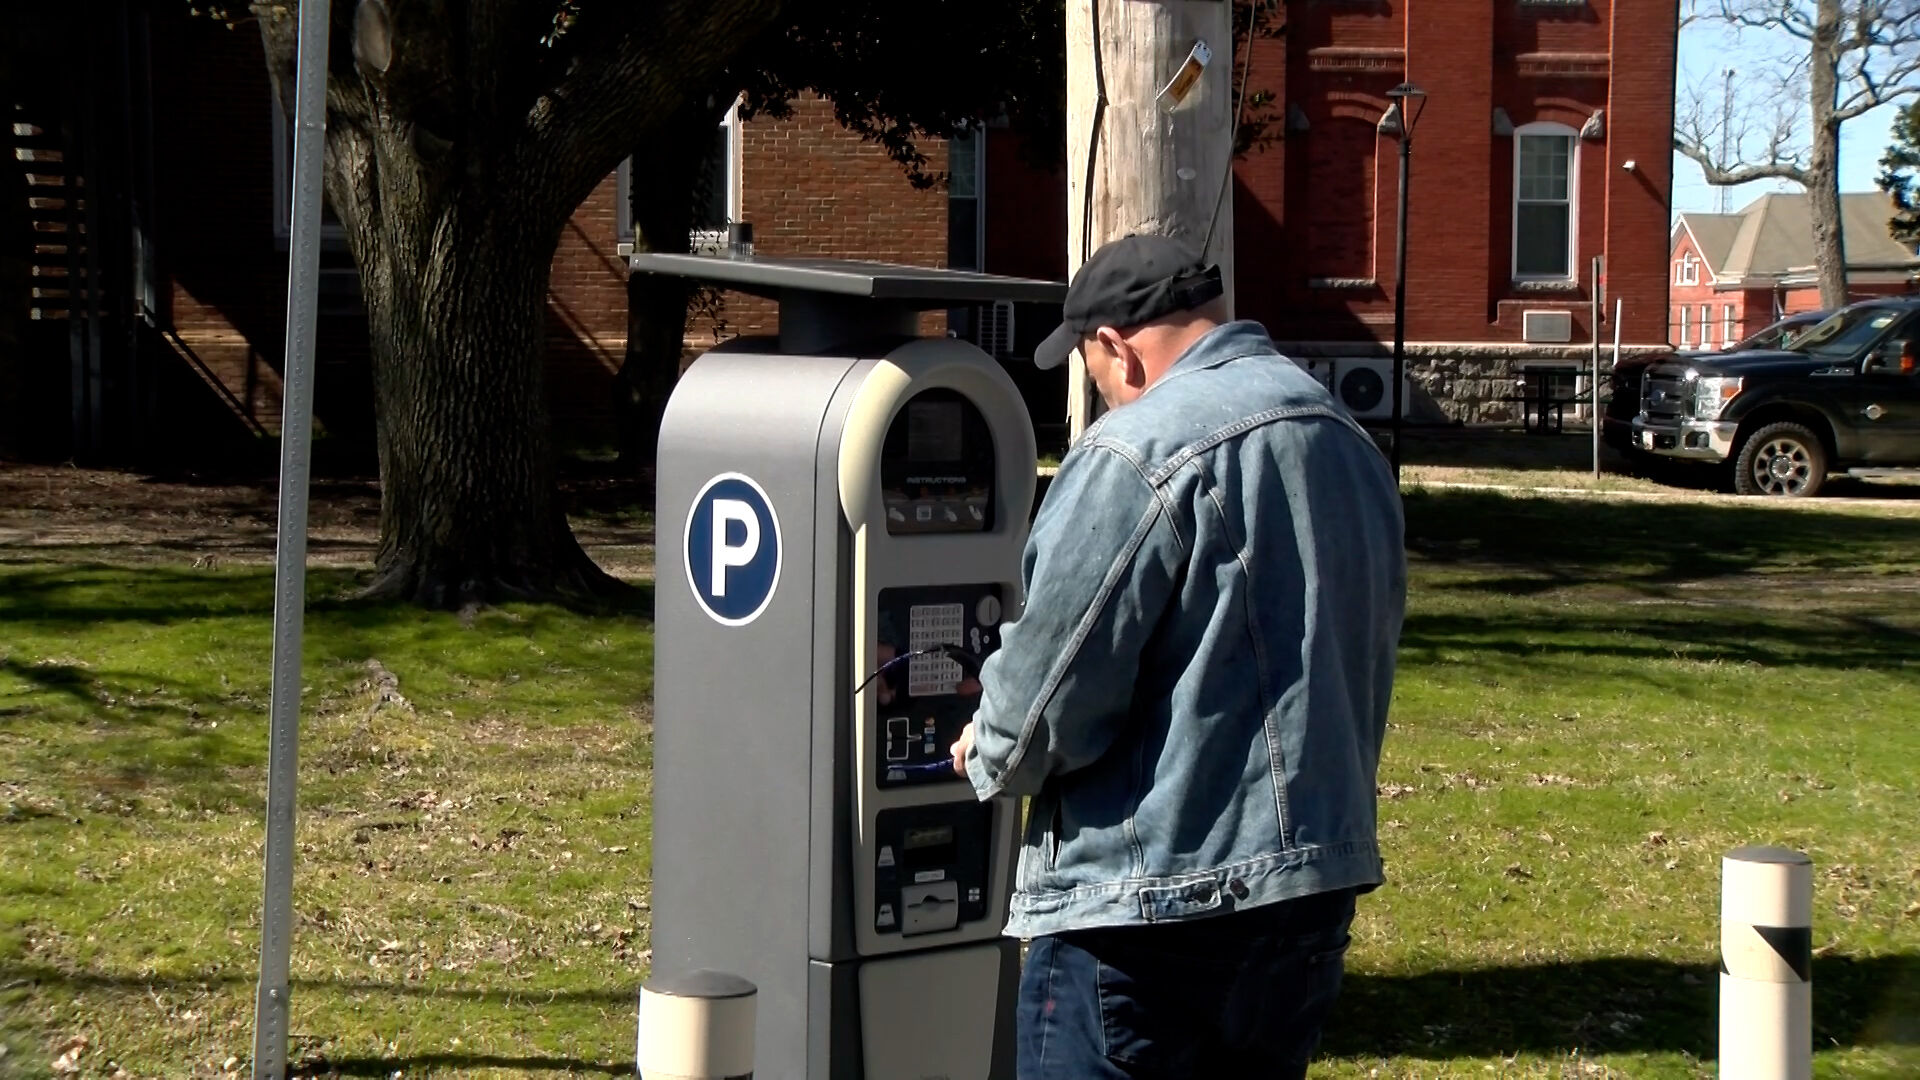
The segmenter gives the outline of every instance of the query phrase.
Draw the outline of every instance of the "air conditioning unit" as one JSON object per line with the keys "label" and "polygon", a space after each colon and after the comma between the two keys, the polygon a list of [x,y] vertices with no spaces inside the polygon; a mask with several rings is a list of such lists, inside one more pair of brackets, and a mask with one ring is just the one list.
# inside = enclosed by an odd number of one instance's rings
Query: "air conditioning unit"
{"label": "air conditioning unit", "polygon": [[1015,338],[1015,321],[1013,302],[1001,300],[974,308],[974,343],[983,351],[1000,360],[1014,360]]}
{"label": "air conditioning unit", "polygon": [[[1393,396],[1391,392],[1393,361],[1391,357],[1346,358],[1339,362],[1330,388],[1336,401],[1358,420],[1391,420],[1393,413]],[[1411,381],[1403,375],[1402,382],[1401,405],[1403,418],[1412,410]]]}
{"label": "air conditioning unit", "polygon": [[1331,358],[1321,357],[1288,357],[1292,362],[1311,376],[1331,393],[1334,391],[1334,362]]}
{"label": "air conditioning unit", "polygon": [[1569,310],[1524,310],[1522,314],[1522,339],[1529,343],[1568,343],[1572,341],[1573,329],[1573,316]]}

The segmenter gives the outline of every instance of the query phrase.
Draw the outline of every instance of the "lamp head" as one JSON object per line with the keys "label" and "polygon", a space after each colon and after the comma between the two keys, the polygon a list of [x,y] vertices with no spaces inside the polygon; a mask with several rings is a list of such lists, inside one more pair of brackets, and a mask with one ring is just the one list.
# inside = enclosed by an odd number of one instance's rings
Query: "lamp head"
{"label": "lamp head", "polygon": [[[1386,96],[1394,102],[1393,108],[1398,112],[1398,123],[1403,141],[1411,138],[1413,128],[1424,108],[1425,91],[1410,82],[1403,82],[1386,92]],[[1419,104],[1409,112],[1409,106],[1415,102]]]}

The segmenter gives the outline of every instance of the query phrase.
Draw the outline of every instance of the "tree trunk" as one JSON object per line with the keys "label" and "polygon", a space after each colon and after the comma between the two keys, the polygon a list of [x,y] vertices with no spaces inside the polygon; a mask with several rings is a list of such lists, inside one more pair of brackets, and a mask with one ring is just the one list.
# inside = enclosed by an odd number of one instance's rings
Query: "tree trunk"
{"label": "tree trunk", "polygon": [[[648,471],[656,464],[658,431],[667,401],[676,383],[684,346],[690,290],[685,280],[633,274],[628,279],[629,329],[626,357],[620,373],[620,433],[622,460],[632,471]],[[664,128],[662,136],[636,151],[630,179],[636,250],[663,253],[688,252],[697,177],[711,147],[719,116],[710,108],[691,109]]]}
{"label": "tree trunk", "polygon": [[1814,253],[1823,308],[1843,307],[1847,301],[1847,281],[1838,172],[1840,122],[1835,119],[1839,83],[1838,68],[1842,13],[1840,0],[1819,0],[1810,59],[1810,96],[1812,137],[1807,184]]}
{"label": "tree trunk", "polygon": [[[352,236],[369,312],[382,496],[381,533],[370,596],[445,608],[510,599],[582,599],[618,592],[623,586],[591,563],[574,538],[558,498],[544,388],[543,346],[546,296],[559,229],[494,184],[477,184],[421,166],[410,138],[383,131],[355,153],[329,153],[330,198]],[[343,128],[329,135],[344,144],[365,137]]]}
{"label": "tree trunk", "polygon": [[[504,598],[579,598],[624,588],[592,564],[573,537],[559,501],[544,395],[543,342],[551,261],[570,215],[617,164],[622,151],[642,144],[691,98],[686,89],[727,79],[727,60],[780,15],[781,0],[649,0],[645,3],[412,5],[336,0],[332,8],[327,100],[326,196],[348,235],[370,316],[382,494],[381,536],[371,594],[445,607]],[[292,101],[298,4],[257,0],[249,6],[259,22],[268,68],[283,108]]]}

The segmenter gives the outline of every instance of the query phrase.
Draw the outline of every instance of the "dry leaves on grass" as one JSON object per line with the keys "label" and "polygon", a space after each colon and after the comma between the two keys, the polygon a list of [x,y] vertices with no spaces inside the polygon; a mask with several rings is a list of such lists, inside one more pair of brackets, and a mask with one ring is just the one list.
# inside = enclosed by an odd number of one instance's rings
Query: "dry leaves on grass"
{"label": "dry leaves on grass", "polygon": [[63,1044],[61,1052],[51,1063],[51,1071],[57,1075],[73,1075],[82,1071],[81,1059],[85,1055],[91,1041],[85,1034],[75,1034]]}

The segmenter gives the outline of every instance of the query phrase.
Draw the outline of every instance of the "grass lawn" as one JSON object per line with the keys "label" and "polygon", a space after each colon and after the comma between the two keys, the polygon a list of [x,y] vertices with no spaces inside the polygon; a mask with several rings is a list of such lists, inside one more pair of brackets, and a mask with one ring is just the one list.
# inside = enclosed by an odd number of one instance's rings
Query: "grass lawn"
{"label": "grass lawn", "polygon": [[[1380,783],[1390,885],[1364,901],[1344,1001],[1316,1076],[1712,1076],[1720,855],[1749,841],[1790,844],[1815,858],[1816,1070],[1822,1076],[1915,1076],[1920,1060],[1920,508],[1775,510],[1741,504],[1521,500],[1474,491],[1428,490],[1407,497],[1415,575],[1394,718]],[[293,1024],[300,1075],[631,1075],[635,992],[647,969],[651,629],[645,605],[593,615],[519,605],[460,617],[339,600],[364,571],[347,558],[310,576]],[[191,546],[11,542],[0,519],[0,1046],[0,1075],[179,1076],[243,1075],[248,1063],[258,940],[271,580],[258,556],[195,567]],[[607,542],[645,551],[644,517],[594,519]]]}

